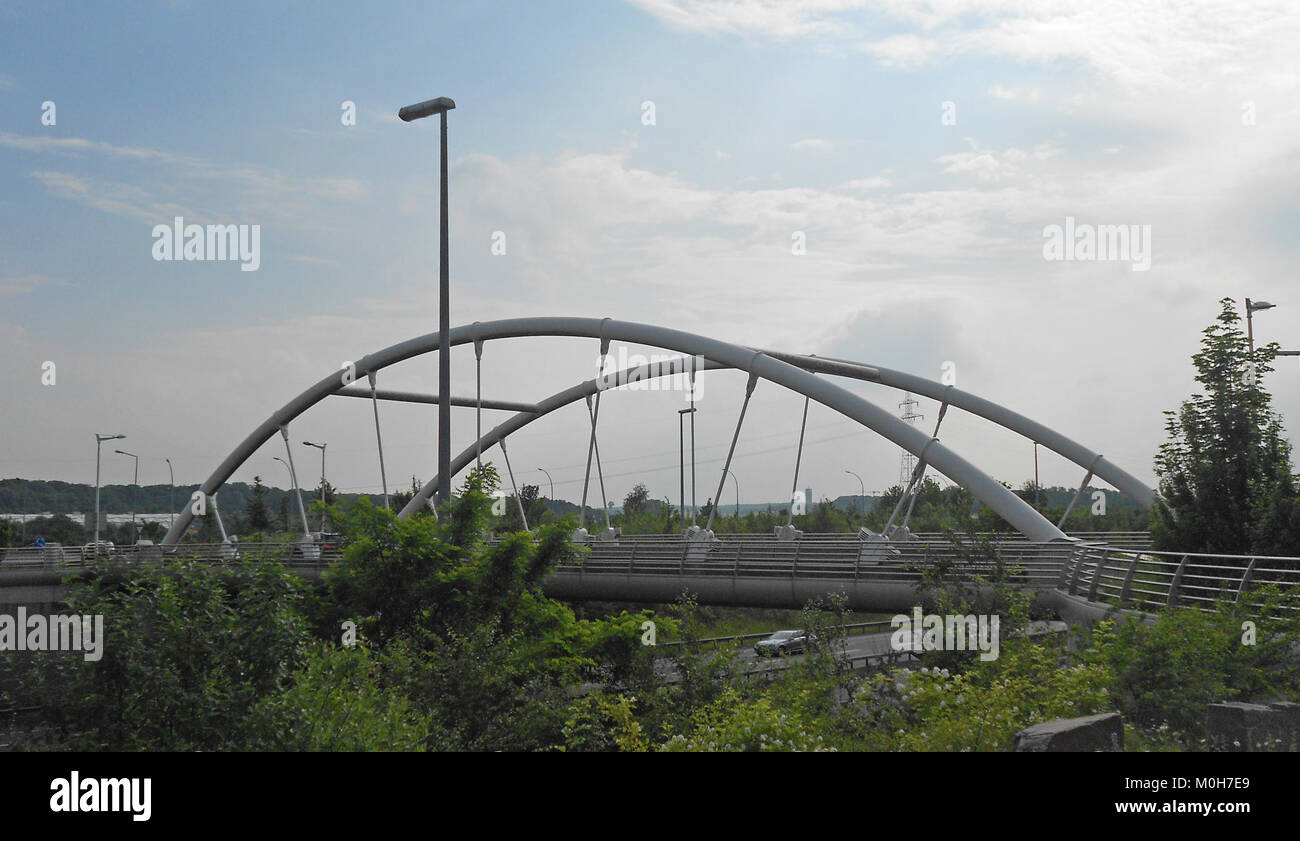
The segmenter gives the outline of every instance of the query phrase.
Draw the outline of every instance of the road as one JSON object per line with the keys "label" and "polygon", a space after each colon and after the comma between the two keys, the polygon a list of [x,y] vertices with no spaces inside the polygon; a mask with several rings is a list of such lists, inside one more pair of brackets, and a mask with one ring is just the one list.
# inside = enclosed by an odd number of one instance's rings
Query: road
{"label": "road", "polygon": [[[891,632],[872,634],[852,635],[845,638],[844,653],[851,658],[857,658],[888,653],[890,649]],[[750,644],[737,653],[737,659],[746,662],[760,661],[769,665],[778,664],[782,661],[802,660],[805,655],[789,655],[785,657],[758,656]]]}

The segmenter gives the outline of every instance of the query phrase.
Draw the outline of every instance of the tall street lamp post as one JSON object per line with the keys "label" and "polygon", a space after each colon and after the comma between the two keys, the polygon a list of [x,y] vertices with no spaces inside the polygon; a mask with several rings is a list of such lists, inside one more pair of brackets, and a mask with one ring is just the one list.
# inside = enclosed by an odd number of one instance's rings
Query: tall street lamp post
{"label": "tall street lamp post", "polygon": [[138,456],[134,454],[119,449],[114,452],[134,458],[134,470],[133,485],[135,489],[133,496],[131,531],[133,542],[138,541],[138,535],[136,531],[136,509],[138,502]]}
{"label": "tall street lamp post", "polygon": [[94,541],[93,545],[95,554],[99,553],[100,528],[100,455],[102,442],[107,440],[126,439],[125,435],[120,434],[110,435],[103,435],[95,433],[97,444],[96,469],[95,516]]}
{"label": "tall street lamp post", "polygon": [[[325,459],[327,443],[318,444],[304,440],[303,444],[307,446],[316,448],[320,450],[322,454],[321,493],[321,499],[323,507],[326,503],[326,495],[325,491],[326,485]],[[320,531],[325,532],[325,513],[322,509]]]}
{"label": "tall street lamp post", "polygon": [[452,99],[444,96],[401,108],[398,115],[405,123],[437,114],[441,119],[440,144],[440,291],[439,408],[438,462],[439,481],[438,496],[441,504],[445,505],[450,499],[450,383],[448,213],[447,112],[457,107]]}
{"label": "tall street lamp post", "polygon": [[696,410],[692,408],[678,410],[679,418],[679,460],[680,494],[683,534],[686,530],[684,480],[685,473],[684,468],[685,462],[684,455],[685,451],[684,442],[684,419],[687,414],[693,414]]}
{"label": "tall street lamp post", "polygon": [[170,487],[169,494],[169,505],[171,512],[169,527],[174,524],[174,470],[169,458],[164,458],[169,468],[169,483]]}
{"label": "tall street lamp post", "polygon": [[739,527],[738,521],[739,515],[739,497],[738,480],[729,468],[727,472],[733,480],[736,496],[735,515],[737,519],[737,527]]}
{"label": "tall street lamp post", "polygon": [[1248,339],[1251,356],[1253,361],[1254,346],[1253,339],[1253,327],[1252,320],[1253,312],[1267,310],[1275,307],[1275,305],[1265,301],[1255,301],[1245,298],[1248,329]]}

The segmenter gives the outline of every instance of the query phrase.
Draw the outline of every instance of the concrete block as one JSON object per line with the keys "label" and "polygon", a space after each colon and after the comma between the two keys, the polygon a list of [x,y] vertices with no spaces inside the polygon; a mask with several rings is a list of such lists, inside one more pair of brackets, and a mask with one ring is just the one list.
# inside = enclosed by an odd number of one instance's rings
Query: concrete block
{"label": "concrete block", "polygon": [[1274,702],[1270,704],[1239,702],[1226,702],[1207,705],[1206,737],[1209,748],[1230,752],[1250,752],[1288,750],[1300,729],[1300,705],[1287,702]]}
{"label": "concrete block", "polygon": [[1111,752],[1123,750],[1123,731],[1121,715],[1115,711],[1097,715],[1044,722],[1022,730],[1016,735],[1015,750],[1019,752]]}

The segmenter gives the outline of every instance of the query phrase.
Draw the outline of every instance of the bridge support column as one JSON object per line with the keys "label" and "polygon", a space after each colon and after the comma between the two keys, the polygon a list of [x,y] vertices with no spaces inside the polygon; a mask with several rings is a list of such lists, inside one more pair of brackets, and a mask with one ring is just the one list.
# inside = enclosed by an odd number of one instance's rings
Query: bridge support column
{"label": "bridge support column", "polygon": [[[797,450],[796,461],[788,511],[787,527],[792,527],[793,520],[794,496],[798,491],[798,477],[804,441],[808,411],[810,399],[806,396],[803,412],[799,440]],[[811,504],[811,500],[805,500],[805,513],[807,513],[807,506]]]}
{"label": "bridge support column", "polygon": [[1096,464],[1103,456],[1099,453],[1092,461],[1089,466],[1083,480],[1076,493],[1066,508],[1056,528],[1063,530],[1065,522],[1093,475]]}
{"label": "bridge support column", "polygon": [[391,510],[386,479],[386,473],[382,447],[382,441],[378,407],[378,402],[376,386],[377,382],[377,375],[373,371],[368,374],[375,424],[379,464],[381,475],[381,482],[384,499],[385,511]]}
{"label": "bridge support column", "polygon": [[503,438],[498,443],[502,451],[511,483],[523,525],[525,531],[530,531],[526,517],[526,513],[522,504],[522,500],[515,482],[506,447],[505,439]]}
{"label": "bridge support column", "polygon": [[[926,469],[925,463],[923,459],[918,462],[920,474],[915,482],[902,523],[902,529],[905,533],[917,498],[923,485],[924,474]],[[949,405],[946,395],[944,400],[939,410],[934,431],[932,435],[932,440],[938,440],[937,435]],[[949,385],[945,395],[949,394],[953,386]]]}
{"label": "bridge support column", "polygon": [[289,441],[288,428],[287,424],[279,427],[286,449],[286,453],[292,481],[303,526],[304,536],[310,536],[310,530],[302,497],[301,489],[296,476],[296,470],[292,456],[292,449]]}
{"label": "bridge support column", "polygon": [[[704,530],[711,533],[711,526],[718,509],[722,492],[738,438],[749,402],[758,380],[758,374],[750,373],[747,383],[745,395],[733,437],[720,479],[717,491],[714,496],[709,518]],[[756,353],[755,358],[763,354]]]}

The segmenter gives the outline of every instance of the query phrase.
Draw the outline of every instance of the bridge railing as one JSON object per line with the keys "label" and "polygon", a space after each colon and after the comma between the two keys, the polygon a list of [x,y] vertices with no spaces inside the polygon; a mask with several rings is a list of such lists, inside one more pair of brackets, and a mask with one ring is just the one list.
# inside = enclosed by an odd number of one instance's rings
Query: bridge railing
{"label": "bridge railing", "polygon": [[[562,567],[560,573],[808,578],[918,582],[925,570],[940,569],[955,578],[988,577],[997,571],[997,562],[972,555],[970,551],[943,540],[918,540],[895,543],[862,543],[856,535],[805,535],[797,541],[781,541],[765,535],[722,535],[709,544],[692,543],[674,535],[591,543],[576,563]],[[1054,586],[1074,547],[1066,542],[1039,543],[1011,537],[996,544],[1001,565],[1011,583],[1042,587]]]}
{"label": "bridge railing", "polygon": [[[862,543],[857,535],[811,533],[791,542],[760,534],[724,534],[708,544],[687,541],[680,535],[637,535],[610,542],[592,541],[574,564],[561,567],[560,574],[595,573],[918,582],[926,571],[940,570],[949,577],[962,579],[995,574],[997,565],[939,536],[916,535],[914,540],[895,543]],[[1010,571],[1009,582],[1039,588],[1057,587],[1070,593],[1140,608],[1173,603],[1212,603],[1226,587],[1240,594],[1244,583],[1293,585],[1300,578],[1294,559],[1240,558],[1132,551],[1115,545],[1061,542],[1037,543],[1015,536],[998,536],[995,542],[1003,571]],[[74,547],[55,555],[0,557],[0,571],[42,569],[71,571],[92,566],[133,565],[177,558],[218,564],[241,558],[272,558],[295,570],[320,572],[341,557],[338,544],[266,543],[118,547],[108,554],[86,555]]]}
{"label": "bridge railing", "polygon": [[[1134,551],[1098,544],[1079,544],[1062,567],[1056,586],[1071,595],[1082,596],[1089,600],[1152,612],[1165,607],[1182,606],[1213,610],[1224,600],[1262,610],[1266,605],[1250,596],[1253,588],[1272,584],[1285,591],[1300,587],[1300,559],[1274,556],[1243,556],[1146,550]],[[1293,614],[1299,607],[1285,603],[1277,608],[1285,614]]]}

